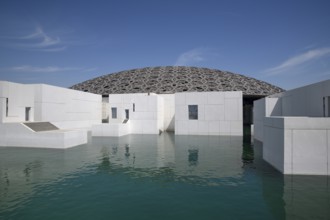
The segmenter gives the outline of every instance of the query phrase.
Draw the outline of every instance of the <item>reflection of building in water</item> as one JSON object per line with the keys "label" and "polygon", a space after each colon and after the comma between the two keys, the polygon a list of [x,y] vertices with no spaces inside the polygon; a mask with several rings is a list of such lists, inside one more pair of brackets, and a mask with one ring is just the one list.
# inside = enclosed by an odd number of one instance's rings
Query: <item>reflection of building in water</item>
{"label": "reflection of building in water", "polygon": [[68,149],[67,151],[46,149],[0,148],[0,208],[7,208],[28,199],[36,193],[36,185],[40,186],[46,184],[50,184],[62,180],[67,177],[68,174],[75,173],[83,168],[86,155],[85,147],[82,146],[79,148]]}
{"label": "reflection of building in water", "polygon": [[[167,133],[160,135],[130,135],[122,137],[103,138],[92,138],[87,145],[65,150],[4,148],[0,148],[0,208],[5,209],[26,201],[35,194],[39,186],[53,187],[52,185],[60,184],[68,178],[76,178],[80,176],[98,173],[113,175],[119,174],[132,178],[151,178],[156,181],[177,182],[186,182],[194,184],[212,185],[217,184],[233,184],[245,181],[253,181],[257,195],[253,204],[266,204],[275,219],[285,219],[300,218],[313,219],[317,218],[324,219],[330,219],[328,210],[330,198],[329,179],[325,177],[316,177],[284,176],[265,163],[262,159],[261,147],[255,141],[253,165],[256,169],[242,168],[242,138],[225,136],[218,137],[214,136],[177,136]],[[242,188],[235,188],[245,193],[245,183]],[[254,177],[250,179],[251,172]],[[127,152],[130,156],[126,157]]]}
{"label": "reflection of building in water", "polygon": [[261,183],[263,198],[265,201],[275,219],[330,219],[330,176],[323,176],[287,175],[283,175],[270,165],[263,160],[262,157],[263,150],[261,142],[255,140],[254,145],[254,164],[257,168],[253,171],[260,173]]}
{"label": "reflection of building in water", "polygon": [[125,157],[129,157],[130,155],[129,151],[130,147],[129,149],[129,144],[126,144],[125,147]]}
{"label": "reflection of building in water", "polygon": [[65,150],[8,148],[0,148],[0,206],[4,207],[9,204],[27,199],[34,194],[35,185],[51,184],[77,175],[82,172],[94,170],[101,170],[118,169],[118,173],[125,169],[130,169],[129,175],[133,175],[137,172],[143,172],[146,176],[161,175],[165,171],[164,175],[168,175],[171,173],[172,178],[193,175],[200,178],[209,177],[240,176],[242,172],[241,167],[242,143],[242,139],[237,137],[211,137],[175,136],[169,133],[164,133],[161,135],[130,135],[122,137],[102,137],[89,139],[89,144],[78,147]]}
{"label": "reflection of building in water", "polygon": [[[175,170],[178,175],[195,175],[203,177],[212,177],[216,178],[223,177],[240,177],[242,174],[242,137],[226,136],[183,136],[175,136],[175,150],[174,154],[175,158]],[[182,158],[188,158],[188,160],[182,160]]]}
{"label": "reflection of building in water", "polygon": [[[330,180],[329,176],[308,176],[288,175],[284,175],[284,182],[283,199],[285,203],[285,210],[287,219],[330,219],[330,185],[329,187]],[[311,190],[311,188],[315,189],[317,190]]]}
{"label": "reflection of building in water", "polygon": [[112,154],[115,155],[117,154],[118,148],[117,146],[113,146],[112,149]]}
{"label": "reflection of building in water", "polygon": [[190,166],[196,166],[198,163],[198,149],[189,149],[188,152],[188,161]]}
{"label": "reflection of building in water", "polygon": [[[313,176],[283,175],[279,174],[275,177],[270,175],[263,175],[262,178],[263,197],[270,210],[275,217],[275,219],[330,219],[330,194],[329,177],[325,176]],[[310,190],[315,189],[317,190]]]}

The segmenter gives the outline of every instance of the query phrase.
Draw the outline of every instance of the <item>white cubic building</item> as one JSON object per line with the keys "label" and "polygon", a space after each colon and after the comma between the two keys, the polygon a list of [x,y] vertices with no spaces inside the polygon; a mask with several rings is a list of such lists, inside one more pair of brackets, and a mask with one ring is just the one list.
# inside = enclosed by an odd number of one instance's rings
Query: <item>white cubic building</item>
{"label": "white cubic building", "polygon": [[179,93],[175,94],[175,133],[183,135],[236,135],[243,136],[243,124],[242,101],[243,99],[242,92],[193,92],[189,93]]}
{"label": "white cubic building", "polygon": [[173,131],[173,123],[175,135],[243,135],[242,92],[184,92],[164,95],[158,95],[153,93],[119,94],[111,94],[108,98],[104,99],[103,118],[103,124],[95,124],[92,128],[92,136],[122,136],[128,134],[158,134],[165,131]]}
{"label": "white cubic building", "polygon": [[330,80],[325,81],[284,92],[276,95],[270,96],[254,102],[254,137],[263,142],[263,158],[282,173],[287,174],[329,175],[330,175]]}
{"label": "white cubic building", "polygon": [[155,94],[149,94],[138,93],[134,94],[111,94],[106,100],[105,98],[103,113],[103,124],[97,124],[92,126],[92,136],[121,136],[129,134],[158,134],[164,130],[164,105],[163,98]]}
{"label": "white cubic building", "polygon": [[26,85],[15,83],[0,81],[0,146],[33,147],[65,148],[87,143],[87,130],[93,124],[101,122],[101,96],[68,89],[41,84],[36,84]]}

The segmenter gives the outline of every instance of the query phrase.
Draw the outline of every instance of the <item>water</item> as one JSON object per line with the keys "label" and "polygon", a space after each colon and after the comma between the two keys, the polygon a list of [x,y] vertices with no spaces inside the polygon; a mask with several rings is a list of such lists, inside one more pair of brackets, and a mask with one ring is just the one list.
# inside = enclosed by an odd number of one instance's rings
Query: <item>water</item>
{"label": "water", "polygon": [[329,176],[287,176],[279,173],[262,160],[260,143],[251,144],[241,137],[208,137],[176,136],[164,132],[162,135],[131,135],[120,138],[90,138],[88,144],[65,150],[14,148],[0,148],[0,219],[145,219],[330,219],[330,197]]}

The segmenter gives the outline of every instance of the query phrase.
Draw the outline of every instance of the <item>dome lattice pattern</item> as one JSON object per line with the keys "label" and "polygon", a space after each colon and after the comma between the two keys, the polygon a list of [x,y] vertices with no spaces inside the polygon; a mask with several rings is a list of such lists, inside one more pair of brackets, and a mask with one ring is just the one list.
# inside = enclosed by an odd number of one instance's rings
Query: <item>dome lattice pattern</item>
{"label": "dome lattice pattern", "polygon": [[164,67],[151,67],[128,70],[102,76],[77,84],[71,87],[72,89],[105,95],[111,94],[134,93],[148,93],[146,92],[162,94],[181,92],[189,92],[196,91],[200,92],[207,91],[242,91],[243,95],[254,96],[266,96],[285,91],[280,88],[259,80],[242,75],[213,69],[192,67],[170,66]]}

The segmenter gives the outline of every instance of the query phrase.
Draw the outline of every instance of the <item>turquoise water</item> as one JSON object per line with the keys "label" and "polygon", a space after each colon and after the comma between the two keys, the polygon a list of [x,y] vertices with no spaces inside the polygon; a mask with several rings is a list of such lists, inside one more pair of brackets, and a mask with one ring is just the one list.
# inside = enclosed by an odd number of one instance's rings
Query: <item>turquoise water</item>
{"label": "turquoise water", "polygon": [[0,148],[0,219],[174,219],[330,219],[330,178],[323,176],[284,176],[275,170],[262,160],[262,146],[256,142],[252,145],[241,137],[202,137],[175,136],[164,132],[162,135],[130,135],[119,138],[90,138],[88,144],[65,150],[13,148]]}

